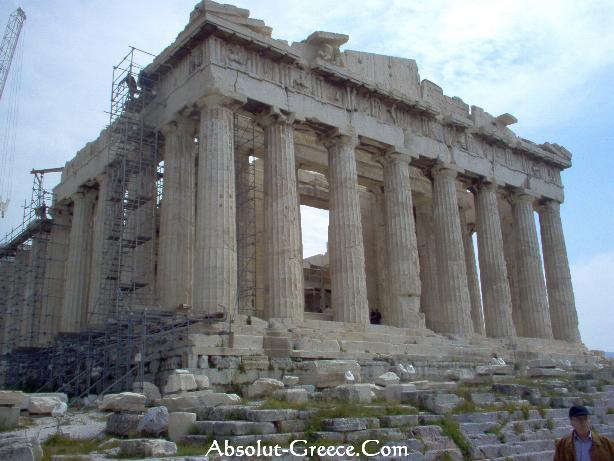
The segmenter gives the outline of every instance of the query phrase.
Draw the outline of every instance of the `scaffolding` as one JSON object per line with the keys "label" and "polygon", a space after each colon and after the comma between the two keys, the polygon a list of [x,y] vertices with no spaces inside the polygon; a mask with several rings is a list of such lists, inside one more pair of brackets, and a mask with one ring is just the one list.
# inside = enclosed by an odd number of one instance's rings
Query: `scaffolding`
{"label": "scaffolding", "polygon": [[256,315],[257,282],[256,277],[256,255],[257,231],[256,220],[258,192],[262,192],[262,184],[257,177],[255,160],[257,156],[263,156],[264,144],[264,133],[257,127],[253,117],[235,112],[234,119],[235,173],[236,183],[236,211],[237,215],[236,224],[238,269],[238,312],[247,315]]}

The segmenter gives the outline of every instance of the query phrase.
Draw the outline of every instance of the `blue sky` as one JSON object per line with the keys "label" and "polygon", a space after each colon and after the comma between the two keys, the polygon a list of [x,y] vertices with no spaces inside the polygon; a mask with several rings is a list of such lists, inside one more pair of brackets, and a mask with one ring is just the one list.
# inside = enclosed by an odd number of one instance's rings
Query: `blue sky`
{"label": "blue sky", "polygon": [[[520,135],[539,143],[546,141],[561,143],[573,153],[573,167],[562,174],[567,196],[562,211],[583,339],[589,347],[614,351],[614,304],[611,300],[614,283],[614,159],[614,99],[614,4],[610,1],[423,1],[352,1],[245,0],[233,2],[273,27],[273,37],[299,42],[316,29],[349,34],[348,48],[416,59],[421,76],[441,85],[447,95],[457,96],[496,115],[508,111],[520,120],[512,128]],[[107,115],[112,65],[119,61],[130,44],[157,54],[170,43],[186,23],[195,1],[26,1],[4,0],[0,5],[0,27],[4,27],[9,14],[21,5],[26,12],[19,98],[19,123],[16,133],[12,180],[11,204],[6,218],[0,221],[0,236],[21,220],[20,204],[29,196],[32,179],[29,169],[62,166],[85,143],[96,138],[109,119]],[[310,227],[304,229],[305,249],[310,254],[323,251],[326,219],[317,214],[309,217]],[[4,113],[15,78],[10,80],[0,104],[0,130],[5,128]],[[58,179],[50,176],[50,186]]]}

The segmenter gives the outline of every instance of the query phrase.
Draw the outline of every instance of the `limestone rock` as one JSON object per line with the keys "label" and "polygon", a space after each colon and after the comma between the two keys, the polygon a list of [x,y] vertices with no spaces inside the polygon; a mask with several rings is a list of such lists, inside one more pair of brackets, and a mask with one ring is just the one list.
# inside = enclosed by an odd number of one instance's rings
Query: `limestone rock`
{"label": "limestone rock", "polygon": [[207,389],[210,387],[210,382],[208,376],[204,375],[196,375],[194,377],[197,387],[198,390],[202,390]]}
{"label": "limestone rock", "polygon": [[0,439],[0,460],[21,461],[38,461],[42,458],[43,452],[40,443],[37,438],[27,439],[19,435],[10,434]]}
{"label": "limestone rock", "polygon": [[463,399],[459,398],[456,394],[429,394],[422,396],[420,400],[424,407],[437,414],[445,414],[449,413],[459,404],[463,402]]}
{"label": "limestone rock", "polygon": [[169,414],[167,408],[163,406],[153,407],[149,409],[140,421],[137,427],[138,432],[142,434],[158,437],[162,433],[166,432],[169,424]]}
{"label": "limestone rock", "polygon": [[343,384],[330,389],[326,389],[323,394],[325,399],[338,400],[351,403],[368,404],[372,402],[373,392],[370,384]]}
{"label": "limestone rock", "polygon": [[330,419],[323,419],[322,422],[323,429],[327,431],[342,432],[348,432],[353,431],[366,430],[367,426],[366,422],[364,418],[334,418]]}
{"label": "limestone rock", "polygon": [[21,406],[22,401],[27,397],[26,394],[20,391],[0,391],[0,406]]}
{"label": "limestone rock", "polygon": [[5,406],[0,406],[0,429],[4,430],[8,429],[12,429],[17,427],[19,422],[20,410],[18,406],[9,407]]}
{"label": "limestone rock", "polygon": [[386,387],[384,391],[384,394],[386,401],[393,402],[403,402],[408,399],[403,395],[406,393],[416,393],[416,385],[409,383],[404,383],[402,384],[392,384]]}
{"label": "limestone rock", "polygon": [[168,396],[161,399],[161,404],[167,407],[170,412],[193,411],[200,408],[207,407],[214,407],[222,405],[231,405],[240,404],[241,398],[235,394],[217,393],[210,391],[197,391],[188,393]]}
{"label": "limestone rock", "polygon": [[361,383],[360,366],[356,360],[315,360],[306,364],[306,373],[303,377],[302,381],[307,384],[312,384],[319,388],[335,387],[336,386],[349,383]]}
{"label": "limestone rock", "polygon": [[152,402],[161,399],[161,394],[157,386],[150,382],[144,381],[141,389],[140,382],[133,384],[133,391],[137,393],[142,393],[146,398],[147,402]]}
{"label": "limestone rock", "polygon": [[301,404],[309,401],[309,393],[305,389],[297,388],[293,389],[292,388],[288,389],[280,389],[275,391],[272,395],[273,398],[291,403]]}
{"label": "limestone rock", "polygon": [[149,457],[172,456],[177,453],[177,446],[175,443],[160,439],[131,439],[120,441],[120,456],[133,457],[138,456]]}
{"label": "limestone rock", "polygon": [[277,390],[282,389],[285,385],[280,381],[275,379],[269,378],[260,378],[246,388],[245,393],[246,398],[252,398],[265,397],[270,395]]}
{"label": "limestone rock", "polygon": [[106,423],[105,431],[107,434],[123,436],[129,436],[137,433],[137,428],[142,416],[137,414],[121,413],[113,413],[107,418]]}
{"label": "limestone rock", "polygon": [[282,381],[284,385],[289,386],[298,385],[299,381],[299,377],[295,376],[293,376],[285,375],[282,379]]}
{"label": "limestone rock", "polygon": [[100,411],[112,411],[116,412],[125,411],[141,412],[145,411],[146,398],[143,394],[130,392],[124,392],[117,394],[111,394],[105,395],[99,407]]}
{"label": "limestone rock", "polygon": [[196,379],[195,381],[194,375],[183,370],[175,370],[175,372],[170,375],[167,380],[166,386],[164,388],[164,393],[165,395],[196,390],[197,388]]}
{"label": "limestone rock", "polygon": [[399,376],[398,376],[393,372],[387,372],[383,374],[376,378],[375,383],[377,385],[386,387],[387,386],[393,384],[399,384],[400,380]]}
{"label": "limestone rock", "polygon": [[174,412],[169,414],[168,425],[168,435],[172,442],[181,442],[185,436],[190,433],[196,420],[196,413],[184,412]]}
{"label": "limestone rock", "polygon": [[46,414],[50,415],[55,407],[59,404],[63,403],[59,398],[55,397],[30,396],[28,407],[28,412],[31,414],[40,414],[38,415]]}

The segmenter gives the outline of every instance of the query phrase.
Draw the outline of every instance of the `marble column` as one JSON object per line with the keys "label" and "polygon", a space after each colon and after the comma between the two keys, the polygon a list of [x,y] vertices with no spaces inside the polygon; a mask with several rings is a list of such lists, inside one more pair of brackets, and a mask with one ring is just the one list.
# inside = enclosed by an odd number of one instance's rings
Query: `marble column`
{"label": "marble column", "polygon": [[484,316],[478,275],[477,264],[473,242],[474,224],[467,224],[464,210],[460,210],[461,227],[461,231],[463,235],[463,243],[466,265],[468,287],[470,296],[471,310],[471,315],[474,331],[474,333],[483,336],[485,335]]}
{"label": "marble column", "polygon": [[293,117],[280,114],[271,114],[259,121],[265,128],[265,137],[266,157],[264,161],[264,226],[265,248],[265,317],[282,319],[291,323],[301,322],[303,318],[304,302],[302,259],[298,189],[294,149]]}
{"label": "marble column", "polygon": [[50,313],[50,319],[48,328],[50,337],[51,338],[60,331],[63,304],[67,255],[69,246],[70,228],[70,222],[69,211],[64,207],[54,206],[50,212],[53,219],[53,223],[51,227],[48,253],[49,258],[46,270],[44,291],[46,292],[47,308]]}
{"label": "marble column", "polygon": [[180,117],[162,129],[165,138],[164,153],[164,178],[161,205],[157,273],[157,285],[161,307],[171,311],[183,304],[191,305],[192,277],[192,256],[194,248],[195,192],[195,163],[193,154],[196,125],[192,120]]}
{"label": "marble column", "polygon": [[7,326],[7,334],[9,345],[9,349],[16,347],[25,346],[23,334],[25,327],[24,323],[27,316],[27,310],[26,303],[28,287],[28,276],[31,260],[31,251],[29,247],[23,247],[16,250],[13,266],[12,282],[8,301],[11,307],[12,320]]}
{"label": "marble column", "polygon": [[403,328],[421,328],[420,321],[420,273],[412,199],[410,184],[409,164],[411,160],[410,156],[397,153],[388,154],[384,162],[384,193],[386,212],[386,222],[388,259],[390,268],[390,303],[391,325]]}
{"label": "marble column", "polygon": [[570,271],[560,213],[560,203],[552,200],[546,200],[540,208],[540,226],[549,308],[553,334],[554,338],[574,343],[581,342],[578,326],[578,321]]}
{"label": "marble column", "polygon": [[373,216],[374,222],[375,232],[377,236],[375,244],[376,248],[376,269],[378,301],[377,307],[382,315],[382,324],[388,325],[392,325],[392,316],[390,312],[390,267],[388,263],[388,252],[387,247],[385,202],[383,194],[380,190],[374,192],[375,204]]}
{"label": "marble column", "polygon": [[433,228],[432,203],[431,197],[422,196],[415,200],[416,214],[416,233],[420,267],[421,289],[420,308],[425,317],[427,328],[435,330],[437,323],[437,311],[439,304],[439,293],[437,272],[435,238]]}
{"label": "marble column", "polygon": [[503,240],[496,188],[496,183],[482,183],[476,187],[475,197],[478,252],[486,333],[490,337],[515,337],[516,333],[512,316],[512,302],[504,251]]}
{"label": "marble column", "polygon": [[99,304],[100,300],[102,281],[102,272],[104,265],[104,255],[105,245],[108,239],[107,230],[105,227],[105,216],[107,211],[108,178],[106,172],[97,177],[98,188],[97,197],[94,208],[92,246],[88,296],[88,310],[87,321],[89,325],[96,324],[100,325],[106,320],[102,308]]}
{"label": "marble column", "polygon": [[232,108],[227,106],[227,101],[217,98],[208,98],[202,102],[200,126],[195,247],[193,266],[193,309],[195,313],[214,313],[225,309],[230,316],[236,314],[237,288],[237,257],[234,146],[234,116]]}
{"label": "marble column", "polygon": [[64,288],[64,296],[62,314],[60,322],[60,332],[79,332],[84,323],[87,310],[89,273],[91,252],[93,205],[95,196],[92,190],[88,190],[73,194],[73,214],[70,232],[68,252],[66,267],[66,278]]}
{"label": "marble column", "polygon": [[354,136],[338,135],[326,139],[325,144],[328,150],[328,173],[330,201],[329,218],[329,261],[333,316],[336,321],[364,324],[369,324],[369,316],[366,283],[364,253],[357,179],[356,159],[354,150],[358,140]]}
{"label": "marble column", "polygon": [[513,194],[512,203],[514,222],[516,259],[517,263],[517,277],[519,293],[519,303],[523,334],[528,337],[549,339],[553,338],[542,265],[542,261],[539,248],[533,210],[534,197],[524,193],[520,192]]}
{"label": "marble column", "polygon": [[47,294],[44,290],[45,272],[48,259],[49,244],[49,232],[40,232],[32,236],[31,257],[29,272],[27,282],[27,296],[25,305],[27,314],[27,318],[25,324],[26,331],[24,335],[25,342],[27,346],[37,347],[43,345],[47,339],[46,333],[50,323],[49,314],[45,303]]}
{"label": "marble column", "polygon": [[466,266],[460,222],[457,193],[455,179],[458,173],[453,169],[437,165],[433,170],[433,218],[435,231],[438,284],[440,291],[440,304],[436,317],[436,331],[466,336],[473,335],[473,326],[471,316],[471,305],[467,279]]}

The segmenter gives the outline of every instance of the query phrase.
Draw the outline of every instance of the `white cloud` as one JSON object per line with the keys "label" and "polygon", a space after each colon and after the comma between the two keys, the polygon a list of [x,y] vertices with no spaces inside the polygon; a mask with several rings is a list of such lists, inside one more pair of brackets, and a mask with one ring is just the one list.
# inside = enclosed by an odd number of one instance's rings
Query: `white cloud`
{"label": "white cloud", "polygon": [[578,261],[571,264],[571,269],[579,321],[581,335],[584,343],[590,348],[605,350],[610,352],[614,351],[614,338],[612,334],[614,330],[614,305],[612,298],[611,289],[614,285],[614,251],[600,253],[584,260]]}

